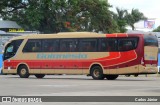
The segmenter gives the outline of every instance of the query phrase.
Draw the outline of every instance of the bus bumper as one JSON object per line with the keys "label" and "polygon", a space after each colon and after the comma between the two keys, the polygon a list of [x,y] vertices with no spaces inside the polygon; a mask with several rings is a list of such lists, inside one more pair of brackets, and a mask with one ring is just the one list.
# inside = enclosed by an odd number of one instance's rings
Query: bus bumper
{"label": "bus bumper", "polygon": [[158,73],[158,68],[156,67],[143,67],[145,66],[141,67],[143,66],[139,67],[139,73],[142,74],[154,74]]}
{"label": "bus bumper", "polygon": [[6,69],[2,69],[2,73],[5,74],[16,74],[17,73],[16,69],[9,69],[11,70]]}

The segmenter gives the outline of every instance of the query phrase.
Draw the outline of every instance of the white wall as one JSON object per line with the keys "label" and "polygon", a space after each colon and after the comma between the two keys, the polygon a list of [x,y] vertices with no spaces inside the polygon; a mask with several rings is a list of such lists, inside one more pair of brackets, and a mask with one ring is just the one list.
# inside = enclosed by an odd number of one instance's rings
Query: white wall
{"label": "white wall", "polygon": [[[157,28],[159,25],[160,27],[160,18],[151,18],[145,21],[140,21],[134,24],[135,28],[135,30],[143,31],[148,32],[150,32]],[[148,23],[154,22],[154,26],[153,24],[154,27],[150,28],[152,27],[147,27],[145,23],[146,22],[150,22]],[[131,27],[129,26],[126,27],[128,28],[126,29],[131,30]]]}

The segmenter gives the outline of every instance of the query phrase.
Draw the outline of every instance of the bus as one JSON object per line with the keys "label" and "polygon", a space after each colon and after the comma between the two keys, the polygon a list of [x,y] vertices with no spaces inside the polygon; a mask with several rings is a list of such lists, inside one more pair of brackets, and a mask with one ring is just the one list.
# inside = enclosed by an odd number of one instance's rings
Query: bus
{"label": "bus", "polygon": [[46,75],[66,74],[71,75],[83,75],[92,76],[92,78],[97,80],[101,80],[105,78],[109,80],[114,80],[120,75],[129,75],[150,74],[154,74],[158,72],[157,66],[158,58],[158,42],[157,37],[152,35],[136,34],[119,33],[111,34],[103,34],[88,32],[65,32],[67,33],[47,34],[35,35],[21,36],[14,38],[6,44],[3,59],[3,73],[8,74],[18,74],[22,78],[27,78],[31,75],[35,75],[38,78],[42,78]]}

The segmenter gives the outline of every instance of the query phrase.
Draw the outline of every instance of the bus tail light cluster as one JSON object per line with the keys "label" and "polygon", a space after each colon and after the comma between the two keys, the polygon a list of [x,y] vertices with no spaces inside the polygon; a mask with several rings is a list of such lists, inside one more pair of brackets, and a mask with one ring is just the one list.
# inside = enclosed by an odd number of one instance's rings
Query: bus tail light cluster
{"label": "bus tail light cluster", "polygon": [[144,64],[144,60],[142,56],[141,63],[143,66]]}

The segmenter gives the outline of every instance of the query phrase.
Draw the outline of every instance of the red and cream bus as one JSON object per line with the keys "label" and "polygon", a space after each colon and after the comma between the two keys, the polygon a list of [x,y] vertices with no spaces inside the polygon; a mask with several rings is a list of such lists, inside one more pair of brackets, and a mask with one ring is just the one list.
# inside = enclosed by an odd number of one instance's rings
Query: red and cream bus
{"label": "red and cream bus", "polygon": [[120,75],[131,75],[148,74],[152,74],[157,73],[158,69],[157,68],[158,42],[156,36],[151,35],[135,34],[128,34],[124,33],[114,34],[102,34],[86,32],[69,32],[67,33],[49,34],[35,35],[23,36],[17,37],[13,39],[5,46],[5,50],[3,60],[3,73],[8,74],[18,74],[22,78],[27,78],[31,75],[35,75],[38,78],[42,78],[46,75],[57,74],[68,74],[89,75],[93,77],[93,79],[102,79],[107,78],[108,80],[112,80],[116,79]]}

